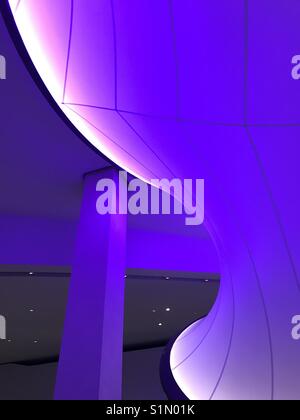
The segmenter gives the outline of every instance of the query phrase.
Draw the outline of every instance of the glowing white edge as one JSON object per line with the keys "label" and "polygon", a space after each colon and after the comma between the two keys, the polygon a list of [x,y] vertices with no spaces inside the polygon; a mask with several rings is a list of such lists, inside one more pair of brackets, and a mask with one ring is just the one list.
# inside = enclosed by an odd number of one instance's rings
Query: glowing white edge
{"label": "glowing white edge", "polygon": [[38,34],[35,31],[35,26],[32,21],[29,9],[21,2],[17,12],[15,12],[15,5],[13,0],[9,0],[10,7],[12,11],[15,21],[24,44],[38,73],[45,84],[46,87],[55,101],[62,111],[72,123],[92,145],[109,159],[129,173],[147,183],[151,185],[155,186],[155,180],[147,179],[121,161],[109,150],[104,141],[100,141],[101,133],[96,136],[93,132],[91,128],[88,127],[88,123],[78,116],[65,105],[61,103],[62,93],[62,87],[57,78],[55,70],[44,49],[40,42]]}

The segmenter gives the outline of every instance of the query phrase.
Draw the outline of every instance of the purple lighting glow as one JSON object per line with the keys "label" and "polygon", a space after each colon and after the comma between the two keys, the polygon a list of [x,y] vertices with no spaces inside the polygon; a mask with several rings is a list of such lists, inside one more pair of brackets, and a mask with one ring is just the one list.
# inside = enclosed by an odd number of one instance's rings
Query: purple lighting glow
{"label": "purple lighting glow", "polygon": [[300,313],[300,242],[299,227],[300,201],[299,192],[300,80],[292,76],[292,58],[300,54],[300,4],[298,0],[281,1],[265,0],[216,0],[212,2],[201,0],[24,0],[19,2],[10,0],[10,5],[21,36],[35,66],[49,91],[67,117],[94,146],[124,169],[146,181],[155,178],[206,179],[206,226],[217,248],[222,268],[222,283],[218,300],[207,318],[194,324],[179,337],[173,347],[170,362],[174,378],[184,394],[191,399],[300,399],[300,344],[291,337],[291,320]]}

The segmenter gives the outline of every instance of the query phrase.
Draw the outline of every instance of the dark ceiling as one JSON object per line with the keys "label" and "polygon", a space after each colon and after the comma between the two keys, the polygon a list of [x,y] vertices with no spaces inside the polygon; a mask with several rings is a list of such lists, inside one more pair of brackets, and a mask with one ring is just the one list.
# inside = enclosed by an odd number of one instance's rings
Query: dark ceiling
{"label": "dark ceiling", "polygon": [[[0,272],[0,301],[1,315],[5,315],[7,322],[7,341],[0,341],[0,364],[20,362],[44,362],[55,360],[59,355],[69,283],[69,274],[67,268],[32,267],[32,275],[22,270],[26,268],[17,268],[20,271]],[[178,334],[186,327],[194,321],[206,315],[212,307],[218,292],[219,282],[216,278],[207,280],[201,275],[193,275],[176,273],[164,274],[146,271],[141,272],[130,270],[126,282],[126,292],[124,346],[126,350],[148,348],[165,345],[169,339]],[[13,266],[10,270],[17,270]]]}

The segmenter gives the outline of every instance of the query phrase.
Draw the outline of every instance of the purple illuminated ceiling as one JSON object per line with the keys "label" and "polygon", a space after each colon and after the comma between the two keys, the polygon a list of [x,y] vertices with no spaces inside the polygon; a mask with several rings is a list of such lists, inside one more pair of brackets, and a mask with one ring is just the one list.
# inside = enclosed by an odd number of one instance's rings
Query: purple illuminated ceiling
{"label": "purple illuminated ceiling", "polygon": [[299,52],[300,38],[299,27],[300,5],[298,0],[281,1],[265,0],[217,0],[210,2],[198,0],[56,0],[11,0],[10,4],[20,33],[35,66],[54,99],[71,121],[95,147],[122,167],[146,181],[154,177],[206,178],[206,225],[217,247],[222,267],[222,286],[217,303],[207,319],[195,324],[176,341],[171,354],[171,365],[174,377],[182,391],[191,399],[298,399],[300,390],[300,346],[291,337],[291,318],[300,312],[300,242],[298,217],[300,210],[299,186],[300,82],[291,77],[291,58]]}

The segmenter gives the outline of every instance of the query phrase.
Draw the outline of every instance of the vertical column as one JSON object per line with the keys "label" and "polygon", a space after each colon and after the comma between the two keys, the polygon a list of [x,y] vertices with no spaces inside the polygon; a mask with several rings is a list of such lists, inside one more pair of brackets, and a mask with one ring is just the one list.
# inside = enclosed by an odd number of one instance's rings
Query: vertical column
{"label": "vertical column", "polygon": [[99,193],[96,192],[96,185],[101,178],[108,178],[114,181],[118,187],[118,171],[113,168],[109,168],[95,173],[89,174],[85,177],[82,207],[70,287],[64,334],[58,372],[55,397],[58,400],[103,400],[108,399],[117,400],[122,398],[122,369],[123,335],[125,272],[126,231],[127,219],[125,215],[110,215],[100,216],[96,210],[96,203]]}

